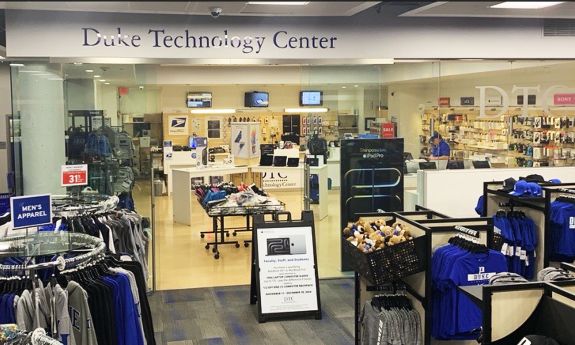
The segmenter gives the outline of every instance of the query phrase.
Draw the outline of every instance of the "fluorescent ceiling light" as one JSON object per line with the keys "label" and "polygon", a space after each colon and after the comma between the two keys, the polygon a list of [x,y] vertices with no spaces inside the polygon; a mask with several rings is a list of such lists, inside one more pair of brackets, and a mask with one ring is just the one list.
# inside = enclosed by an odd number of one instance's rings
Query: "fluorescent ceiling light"
{"label": "fluorescent ceiling light", "polygon": [[110,85],[110,83],[108,82],[103,83],[106,85]]}
{"label": "fluorescent ceiling light", "polygon": [[236,109],[191,109],[190,112],[192,114],[231,114],[236,113]]}
{"label": "fluorescent ceiling light", "polygon": [[558,5],[564,2],[539,1],[506,1],[489,7],[493,8],[514,9],[540,9]]}
{"label": "fluorescent ceiling light", "polygon": [[23,67],[24,65],[25,64],[17,63],[11,63],[10,66],[13,67]]}
{"label": "fluorescent ceiling light", "polygon": [[85,71],[88,73],[92,73],[95,72],[91,69],[86,69]]}
{"label": "fluorescent ceiling light", "polygon": [[100,82],[106,82],[106,80],[104,79],[99,79]]}
{"label": "fluorescent ceiling light", "polygon": [[301,6],[309,4],[309,1],[250,1],[246,3],[249,5],[270,5],[295,6]]}
{"label": "fluorescent ceiling light", "polygon": [[84,63],[79,62],[75,62],[72,64],[77,65],[81,65]]}
{"label": "fluorescent ceiling light", "polygon": [[102,76],[98,75],[95,75],[92,77],[96,78],[100,78]]}
{"label": "fluorescent ceiling light", "polygon": [[328,108],[311,108],[302,107],[298,108],[286,108],[284,109],[286,113],[324,113],[328,111]]}

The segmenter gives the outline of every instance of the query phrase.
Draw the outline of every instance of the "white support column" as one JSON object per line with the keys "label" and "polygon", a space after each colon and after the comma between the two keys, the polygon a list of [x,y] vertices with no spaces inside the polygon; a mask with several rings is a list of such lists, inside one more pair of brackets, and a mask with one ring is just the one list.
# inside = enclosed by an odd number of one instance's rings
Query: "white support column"
{"label": "white support column", "polygon": [[12,71],[15,112],[19,112],[19,116],[15,114],[16,118],[20,117],[24,193],[28,195],[46,193],[61,194],[66,192],[60,185],[59,177],[61,165],[65,163],[65,113],[63,83],[59,66],[39,64],[27,65],[20,67],[13,67]]}

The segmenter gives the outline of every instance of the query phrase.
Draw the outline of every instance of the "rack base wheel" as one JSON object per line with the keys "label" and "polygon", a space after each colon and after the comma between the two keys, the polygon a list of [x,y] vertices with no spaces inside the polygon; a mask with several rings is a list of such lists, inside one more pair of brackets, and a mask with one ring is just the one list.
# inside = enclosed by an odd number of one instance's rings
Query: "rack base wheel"
{"label": "rack base wheel", "polygon": [[244,242],[244,247],[247,247],[245,248],[249,247],[250,244],[248,242]]}
{"label": "rack base wheel", "polygon": [[240,248],[240,244],[238,243],[236,243],[235,246],[236,248]]}
{"label": "rack base wheel", "polygon": [[210,246],[209,244],[206,244],[205,247],[206,250],[209,250]]}
{"label": "rack base wheel", "polygon": [[212,252],[215,253],[217,252],[217,250],[214,246],[214,248],[212,248]]}
{"label": "rack base wheel", "polygon": [[200,234],[200,236],[201,238],[205,238],[205,234]]}
{"label": "rack base wheel", "polygon": [[[228,231],[226,234],[226,237],[229,237],[230,235]],[[235,237],[235,234],[234,235]]]}
{"label": "rack base wheel", "polygon": [[220,255],[221,254],[217,253],[214,255],[214,259],[217,259],[215,260],[219,259]]}

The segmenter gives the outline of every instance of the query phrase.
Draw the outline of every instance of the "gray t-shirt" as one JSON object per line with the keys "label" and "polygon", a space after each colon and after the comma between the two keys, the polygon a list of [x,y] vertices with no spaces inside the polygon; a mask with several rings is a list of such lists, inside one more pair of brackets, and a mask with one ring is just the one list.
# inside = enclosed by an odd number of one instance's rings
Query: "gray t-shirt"
{"label": "gray t-shirt", "polygon": [[69,317],[71,322],[73,336],[77,345],[97,345],[97,341],[88,302],[88,296],[86,291],[77,283],[73,281],[69,281],[67,288]]}

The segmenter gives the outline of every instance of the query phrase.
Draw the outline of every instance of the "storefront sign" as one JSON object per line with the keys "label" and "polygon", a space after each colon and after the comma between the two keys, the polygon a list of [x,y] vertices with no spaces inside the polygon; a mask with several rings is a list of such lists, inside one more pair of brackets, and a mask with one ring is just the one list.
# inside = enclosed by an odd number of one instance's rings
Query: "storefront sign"
{"label": "storefront sign", "polygon": [[[379,64],[381,60],[424,58],[435,59],[474,58],[480,57],[497,59],[524,58],[571,58],[572,54],[564,47],[574,40],[541,40],[539,22],[524,23],[518,31],[515,22],[496,27],[488,21],[479,22],[464,30],[453,30],[453,23],[450,19],[432,18],[415,22],[407,18],[390,18],[383,20],[373,8],[351,17],[334,17],[328,16],[291,18],[278,16],[250,18],[230,15],[215,19],[207,15],[180,15],[129,13],[109,13],[62,11],[6,10],[6,53],[8,57],[90,58],[119,59],[129,59],[123,63],[143,63],[141,59],[219,59],[218,63],[228,63],[235,59],[245,59],[245,63],[260,64],[256,59],[271,59],[340,60],[360,59],[360,63]],[[538,49],[524,49],[535,40]],[[448,38],[451,45],[436,45]],[[475,42],[464,49],[459,48],[466,42]]]}
{"label": "storefront sign", "polygon": [[80,164],[78,165],[62,165],[61,170],[61,187],[77,186],[88,185],[88,164]]}
{"label": "storefront sign", "polygon": [[313,220],[313,213],[309,211],[303,213],[304,220],[291,222],[263,223],[259,219],[254,220],[255,227],[254,232],[256,264],[252,273],[256,275],[257,287],[257,293],[259,305],[258,313],[260,321],[264,321],[266,317],[275,315],[279,316],[296,315],[310,313],[316,314],[316,318],[320,318],[321,314],[314,235]]}
{"label": "storefront sign", "polygon": [[46,194],[44,195],[36,195],[28,196],[12,197],[10,201],[11,205],[11,217],[14,229],[24,228],[50,224],[52,215],[51,204],[51,194]]}
{"label": "storefront sign", "polygon": [[575,93],[562,93],[558,94],[553,94],[554,105],[575,105]]}
{"label": "storefront sign", "polygon": [[180,115],[178,116],[169,116],[168,121],[169,119],[169,135],[189,135],[188,126],[188,116],[186,115]]}

